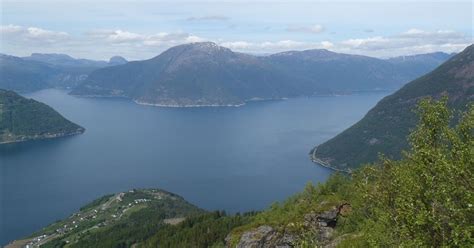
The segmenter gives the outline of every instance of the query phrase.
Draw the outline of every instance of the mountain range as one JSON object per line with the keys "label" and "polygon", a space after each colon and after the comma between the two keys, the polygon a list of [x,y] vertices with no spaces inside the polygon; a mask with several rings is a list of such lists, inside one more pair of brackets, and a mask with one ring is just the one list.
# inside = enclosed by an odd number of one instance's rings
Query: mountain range
{"label": "mountain range", "polygon": [[4,89],[13,90],[19,92],[29,92],[53,87],[58,88],[71,88],[76,86],[86,78],[88,74],[97,69],[104,67],[122,64],[127,62],[124,58],[117,56],[113,57],[108,61],[98,61],[83,59],[76,59],[64,54],[44,54],[34,53],[30,56],[22,58],[8,55],[0,54],[0,88]]}
{"label": "mountain range", "polygon": [[257,56],[235,52],[211,42],[200,42],[176,46],[149,60],[131,62],[123,65],[102,68],[92,72],[84,82],[74,89],[70,94],[86,96],[112,96],[127,97],[139,103],[163,106],[200,106],[241,105],[248,101],[266,99],[278,99],[299,96],[338,94],[377,90],[394,90],[415,77],[427,72],[448,59],[452,55],[441,53],[409,56],[404,59],[395,58],[391,60],[378,59],[365,56],[344,54],[323,50],[290,51],[266,56]]}
{"label": "mountain range", "polygon": [[[384,98],[373,108],[368,112],[364,118],[337,136],[318,146],[311,152],[314,159],[333,168],[343,170],[353,169],[359,165],[376,161],[380,153],[390,158],[400,158],[402,150],[408,147],[407,134],[415,127],[417,120],[414,110],[419,100],[429,96],[438,99],[445,95],[449,97],[448,106],[455,111],[463,111],[474,101],[474,46],[473,44],[431,72],[407,84],[395,93]],[[397,61],[404,60],[398,57]]]}

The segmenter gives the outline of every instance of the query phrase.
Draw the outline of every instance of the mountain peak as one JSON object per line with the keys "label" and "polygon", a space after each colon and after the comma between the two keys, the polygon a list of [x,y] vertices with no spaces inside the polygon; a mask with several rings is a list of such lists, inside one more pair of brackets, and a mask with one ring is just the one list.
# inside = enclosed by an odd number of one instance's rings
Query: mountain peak
{"label": "mountain peak", "polygon": [[182,45],[194,51],[202,51],[211,53],[214,52],[220,52],[224,51],[226,52],[230,52],[232,51],[228,48],[223,47],[213,42],[195,42],[191,43]]}
{"label": "mountain peak", "polygon": [[120,56],[114,56],[110,58],[108,64],[111,65],[119,65],[124,64],[128,62],[124,57]]}

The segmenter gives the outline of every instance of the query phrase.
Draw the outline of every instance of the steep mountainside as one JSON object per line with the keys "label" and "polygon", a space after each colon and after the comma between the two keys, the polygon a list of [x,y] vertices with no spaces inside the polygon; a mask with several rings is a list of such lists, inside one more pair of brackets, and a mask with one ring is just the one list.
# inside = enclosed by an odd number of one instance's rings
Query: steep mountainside
{"label": "steep mountainside", "polygon": [[0,143],[8,143],[39,139],[43,139],[59,137],[77,134],[84,132],[84,128],[77,125],[66,119],[53,109],[45,104],[36,101],[31,99],[27,99],[11,91],[4,90],[0,89]]}
{"label": "steep mountainside", "polygon": [[344,93],[359,91],[396,89],[413,78],[406,73],[395,64],[384,60],[362,56],[335,53],[325,50],[311,50],[299,52],[287,52],[261,57],[238,53],[210,42],[204,42],[176,46],[149,60],[132,62],[121,66],[105,68],[93,72],[84,83],[72,91],[72,94],[90,96],[118,96],[130,98],[140,103],[157,105],[172,106],[239,105],[251,100],[262,99],[274,99],[306,95]]}
{"label": "steep mountainside", "polygon": [[396,158],[400,156],[400,150],[407,148],[407,135],[410,129],[414,128],[417,119],[413,110],[418,101],[424,97],[430,96],[438,99],[443,95],[449,96],[449,106],[457,110],[464,110],[467,104],[474,102],[474,46],[470,45],[462,52],[453,57],[433,71],[409,83],[395,93],[382,99],[362,120],[332,139],[318,146],[314,152],[314,159],[319,160],[335,168],[346,170],[367,163],[375,161],[380,153]]}

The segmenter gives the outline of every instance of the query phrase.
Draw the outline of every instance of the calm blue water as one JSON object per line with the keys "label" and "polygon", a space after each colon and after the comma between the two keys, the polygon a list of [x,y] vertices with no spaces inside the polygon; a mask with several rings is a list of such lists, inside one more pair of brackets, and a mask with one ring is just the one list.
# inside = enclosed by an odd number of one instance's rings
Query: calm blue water
{"label": "calm blue water", "polygon": [[31,142],[0,146],[0,245],[22,237],[58,219],[66,217],[88,202],[107,193],[123,191],[133,188],[152,187],[161,188],[179,194],[192,203],[206,209],[224,209],[231,212],[261,209],[276,201],[280,201],[292,194],[301,190],[308,181],[319,182],[325,180],[331,172],[310,162],[308,152],[315,145],[328,139],[357,121],[386,94],[381,93],[333,97],[300,98],[283,101],[254,102],[238,108],[229,107],[217,108],[164,108],[141,106],[124,99],[99,99],[77,98],[58,90],[44,90],[26,96],[49,104],[69,119],[85,127],[86,131],[83,135],[53,140]]}

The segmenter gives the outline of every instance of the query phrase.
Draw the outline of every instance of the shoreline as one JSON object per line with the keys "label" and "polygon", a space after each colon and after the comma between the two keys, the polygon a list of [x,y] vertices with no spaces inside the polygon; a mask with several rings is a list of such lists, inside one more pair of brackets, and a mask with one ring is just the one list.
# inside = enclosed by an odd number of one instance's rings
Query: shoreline
{"label": "shoreline", "polygon": [[317,146],[313,148],[311,153],[310,154],[310,160],[314,163],[318,165],[332,170],[337,172],[341,172],[351,174],[351,170],[349,169],[341,169],[333,167],[333,166],[326,162],[316,157],[315,154],[318,146]]}
{"label": "shoreline", "polygon": [[68,94],[76,97],[91,98],[107,98],[126,99],[130,100],[136,104],[146,106],[160,107],[169,108],[190,108],[213,107],[240,107],[245,106],[248,102],[271,101],[278,101],[292,99],[300,97],[338,97],[342,96],[359,95],[361,94],[372,93],[391,92],[391,90],[367,90],[365,91],[354,91],[346,93],[334,93],[320,94],[304,95],[292,97],[268,98],[262,98],[256,97],[244,100],[242,103],[232,104],[175,104],[153,103],[139,100],[135,99],[122,95],[89,95],[73,94],[72,95],[70,91]]}
{"label": "shoreline", "polygon": [[67,133],[52,134],[44,136],[30,136],[26,137],[23,139],[17,139],[9,141],[2,141],[1,140],[0,145],[9,144],[26,142],[30,141],[43,140],[48,140],[58,138],[66,137],[83,134],[85,131],[85,129],[81,129],[83,130],[77,130],[73,132]]}
{"label": "shoreline", "polygon": [[218,104],[205,104],[201,105],[195,104],[188,104],[184,105],[174,104],[163,104],[151,103],[135,100],[132,99],[133,102],[139,105],[148,106],[158,107],[177,108],[190,108],[209,107],[240,107],[245,105],[247,103],[235,104],[220,105]]}

